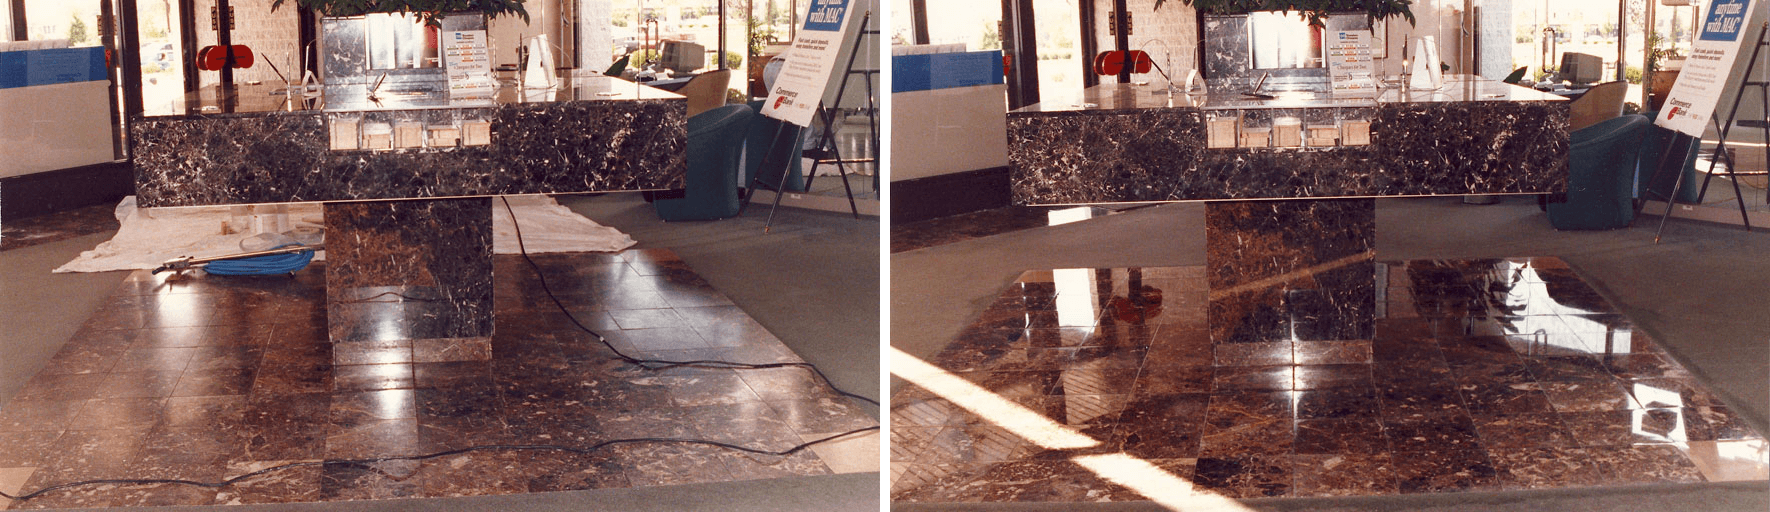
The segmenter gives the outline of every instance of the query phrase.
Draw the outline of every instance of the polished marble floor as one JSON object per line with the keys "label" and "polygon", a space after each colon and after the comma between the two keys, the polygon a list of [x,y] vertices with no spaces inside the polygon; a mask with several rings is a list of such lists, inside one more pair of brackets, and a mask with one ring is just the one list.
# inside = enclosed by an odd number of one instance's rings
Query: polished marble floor
{"label": "polished marble floor", "polygon": [[23,248],[118,229],[121,223],[115,216],[115,204],[102,204],[79,208],[51,215],[43,215],[17,219],[0,219],[0,251]]}
{"label": "polished marble floor", "polygon": [[890,235],[891,253],[897,253],[1041,227],[1054,226],[1144,208],[1152,205],[1114,205],[1110,207],[1102,206],[1013,206],[972,212],[892,226]]}
{"label": "polished marble floor", "polygon": [[[1203,267],[1071,269],[1026,272],[949,345],[925,362],[959,379],[939,389],[906,383],[891,397],[891,499],[904,502],[1135,501],[1149,499],[1085,459],[1121,454],[1186,481],[1202,492],[1236,498],[1339,496],[1547,489],[1770,479],[1766,441],[1566,265],[1555,258],[1379,262],[1374,333],[1369,340],[1312,340],[1293,329],[1272,339],[1213,340],[1206,310],[1212,297]],[[1076,432],[1087,442],[1058,442]],[[1317,320],[1292,318],[1300,326]]]}
{"label": "polished marble floor", "polygon": [[[70,481],[113,478],[169,478],[215,481],[286,463],[422,454],[486,444],[553,444],[582,447],[609,440],[646,437],[705,439],[779,451],[810,440],[878,424],[865,409],[829,391],[802,369],[743,370],[688,368],[653,371],[622,363],[558,311],[520,256],[496,256],[496,328],[491,361],[429,363],[397,339],[406,325],[386,323],[387,347],[339,358],[327,340],[323,264],[289,276],[176,278],[139,272],[130,276],[40,373],[0,409],[0,488],[33,490]],[[552,451],[479,451],[416,462],[328,463],[275,472],[222,489],[169,485],[97,485],[48,494],[11,509],[302,502],[522,493],[759,479],[877,470],[876,452],[857,442],[819,445],[786,457],[746,454],[699,445],[663,443],[620,444],[586,455]],[[650,250],[610,254],[536,255],[553,288],[577,318],[632,356],[670,360],[709,359],[754,363],[800,361],[789,349],[668,251]]]}

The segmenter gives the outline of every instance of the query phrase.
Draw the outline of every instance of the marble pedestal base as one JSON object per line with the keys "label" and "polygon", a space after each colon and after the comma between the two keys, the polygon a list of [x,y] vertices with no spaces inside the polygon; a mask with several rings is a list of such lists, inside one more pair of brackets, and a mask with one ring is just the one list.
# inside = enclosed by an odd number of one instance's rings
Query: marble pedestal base
{"label": "marble pedestal base", "polygon": [[1368,340],[1372,337],[1375,307],[1375,199],[1338,199],[1334,200],[1299,200],[1208,202],[1206,208],[1208,281],[1210,298],[1208,313],[1212,343],[1259,343],[1289,341],[1329,341]]}
{"label": "marble pedestal base", "polygon": [[493,327],[491,198],[458,199],[333,203],[325,204],[327,275],[327,320],[335,365],[490,360]]}

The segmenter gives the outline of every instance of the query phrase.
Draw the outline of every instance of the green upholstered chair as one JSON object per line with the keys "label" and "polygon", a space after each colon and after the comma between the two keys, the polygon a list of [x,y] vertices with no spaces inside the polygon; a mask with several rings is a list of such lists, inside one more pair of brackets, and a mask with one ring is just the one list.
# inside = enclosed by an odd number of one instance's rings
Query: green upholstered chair
{"label": "green upholstered chair", "polygon": [[615,77],[619,78],[623,74],[631,59],[631,54],[627,54],[617,59],[604,73],[605,76]]}
{"label": "green upholstered chair", "polygon": [[1516,69],[1508,75],[1502,80],[1503,83],[1512,84],[1517,84],[1521,82],[1529,67],[1521,67]]}
{"label": "green upholstered chair", "polygon": [[745,105],[728,105],[709,110],[689,119],[687,125],[687,173],[684,197],[671,199],[657,199],[653,204],[659,216],[665,221],[699,220],[713,220],[735,216],[739,210],[736,179],[739,156],[743,148],[745,136],[755,116],[751,108]]}
{"label": "green upholstered chair", "polygon": [[[1699,193],[1700,182],[1695,168],[1700,141],[1691,137],[1687,147],[1674,148],[1673,158],[1683,155],[1680,171],[1676,173],[1666,172],[1653,181],[1654,167],[1660,164],[1660,159],[1671,143],[1675,140],[1676,132],[1656,125],[1651,125],[1640,147],[1641,154],[1635,177],[1635,197],[1639,199],[1662,201],[1671,193],[1675,179],[1682,179],[1683,183],[1676,200],[1681,203],[1696,204]],[[1657,110],[1641,114],[1650,120],[1657,119]]]}
{"label": "green upholstered chair", "polygon": [[[766,100],[755,100],[747,104],[757,112],[746,137],[745,158],[745,169],[740,186],[749,187],[752,179],[760,170],[765,154],[773,143],[776,132],[785,123],[785,130],[780,130],[780,135],[791,141],[782,143],[783,147],[777,148],[774,162],[778,162],[782,152],[786,153],[790,159],[788,176],[786,182],[786,190],[797,192],[805,190],[805,185],[801,159],[802,149],[799,138],[802,132],[802,127],[760,115]],[[776,189],[775,183],[778,178],[778,167],[761,177],[761,189]]]}
{"label": "green upholstered chair", "polygon": [[1626,115],[1599,122],[1570,134],[1569,162],[1570,166],[1567,190],[1564,200],[1548,202],[1547,211],[1551,225],[1559,230],[1595,230],[1627,227],[1634,218],[1633,199],[1634,175],[1639,154],[1638,147],[1650,124],[1646,117],[1639,115]]}

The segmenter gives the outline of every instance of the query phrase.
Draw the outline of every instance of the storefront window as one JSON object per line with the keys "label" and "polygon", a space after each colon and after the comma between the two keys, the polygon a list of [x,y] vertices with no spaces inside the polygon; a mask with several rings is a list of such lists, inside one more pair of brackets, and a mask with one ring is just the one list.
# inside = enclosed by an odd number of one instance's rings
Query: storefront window
{"label": "storefront window", "polygon": [[102,45],[97,25],[97,18],[100,11],[100,4],[98,0],[27,0],[25,4],[25,13],[27,18],[28,40],[67,40],[70,47],[86,47]]}
{"label": "storefront window", "polygon": [[[1638,102],[1643,98],[1649,45],[1658,50],[1653,62],[1663,70],[1665,65],[1677,66],[1677,57],[1688,55],[1695,32],[1694,22],[1708,1],[1694,0],[1687,6],[1665,6],[1658,0],[1596,0],[1540,1],[1512,1],[1513,36],[1512,61],[1514,67],[1530,67],[1526,77],[1535,80],[1576,81],[1561,64],[1568,53],[1591,54],[1603,63],[1597,81],[1612,81],[1620,77],[1630,83],[1629,102]],[[1655,30],[1647,31],[1650,19]]]}
{"label": "storefront window", "polygon": [[929,7],[939,13],[931,12],[928,17],[930,44],[965,44],[968,51],[1002,49],[1002,36],[1000,32],[1002,17],[1001,4],[989,2],[941,2],[939,8]]}
{"label": "storefront window", "polygon": [[[760,13],[765,9],[764,0],[614,0],[610,2],[609,31],[611,39],[608,51],[611,61],[623,55],[630,55],[629,74],[649,71],[647,77],[663,78],[693,74],[720,69],[723,58],[725,68],[734,70],[730,88],[741,91],[747,88],[746,68],[751,41],[748,8],[753,7]],[[720,30],[722,23],[726,29],[725,54],[720,56]],[[725,2],[726,18],[721,20],[719,10],[721,1]],[[787,0],[778,0],[781,9],[786,9]]]}
{"label": "storefront window", "polygon": [[892,0],[891,21],[891,45],[905,45],[914,44],[915,40],[914,33],[914,18],[913,5],[910,0]]}

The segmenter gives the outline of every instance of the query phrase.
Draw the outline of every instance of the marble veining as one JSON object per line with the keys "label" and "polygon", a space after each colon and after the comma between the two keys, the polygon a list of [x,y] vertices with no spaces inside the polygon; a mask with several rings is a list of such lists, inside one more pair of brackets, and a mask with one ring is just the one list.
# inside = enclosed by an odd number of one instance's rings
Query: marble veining
{"label": "marble veining", "polygon": [[[325,218],[328,235],[327,256],[332,271],[327,273],[327,311],[330,336],[334,343],[451,338],[489,338],[493,333],[493,300],[491,234],[491,198],[442,199],[438,200],[326,203]],[[455,354],[462,357],[482,355],[489,360],[489,350]]]}
{"label": "marble veining", "polygon": [[1373,199],[1344,199],[1340,200],[1217,201],[1207,202],[1206,222],[1208,277],[1211,293],[1209,313],[1213,343],[1257,343],[1281,341],[1345,341],[1370,339],[1375,311],[1375,205]]}
{"label": "marble veining", "polygon": [[[1367,99],[1334,99],[1311,93],[1302,98],[1252,102],[1235,98],[1173,96],[1128,85],[1102,85],[1088,90],[1092,107],[1035,105],[1009,114],[1008,123],[1013,201],[1017,204],[1048,204],[1274,198],[1314,198],[1559,192],[1566,187],[1567,102],[1517,87],[1464,79],[1433,92],[1410,92],[1404,101],[1395,90],[1374,102]],[[1371,145],[1316,148],[1206,148],[1205,114],[1218,115],[1224,108],[1271,117],[1273,109],[1292,109],[1302,114],[1370,120]]]}
{"label": "marble veining", "polygon": [[152,207],[259,203],[437,198],[507,194],[589,192],[680,188],[686,168],[686,102],[670,93],[601,97],[597,91],[621,89],[616,85],[585,78],[583,87],[569,86],[543,101],[512,101],[481,108],[381,111],[350,115],[406,117],[424,120],[484,119],[491,122],[492,144],[487,146],[370,151],[330,151],[326,114],[318,110],[290,111],[248,109],[244,112],[144,117],[131,124],[137,192],[141,205]]}
{"label": "marble veining", "polygon": [[[1133,457],[1204,492],[1235,498],[1287,498],[1554,489],[1770,480],[1763,439],[1678,365],[1652,337],[1639,329],[1560,259],[1544,258],[1372,262],[1363,252],[1364,293],[1376,289],[1376,312],[1362,339],[1335,341],[1281,338],[1252,344],[1214,339],[1216,316],[1202,320],[1222,285],[1284,289],[1319,278],[1319,273],[1297,272],[1297,279],[1270,279],[1264,272],[1287,267],[1242,263],[1248,277],[1210,266],[1035,270],[1021,274],[957,339],[926,361],[1098,444],[1081,450],[1045,450],[1015,432],[1034,423],[955,406],[958,391],[899,385],[892,395],[892,500],[941,503],[1142,501],[1149,499],[1077,464],[1076,455],[1111,454]],[[1360,254],[1370,246],[1359,221],[1330,228],[1320,255]],[[1308,210],[1232,202],[1242,210],[1210,208],[1206,218],[1237,213],[1278,223]],[[1359,218],[1363,201],[1295,201]],[[1073,355],[1057,364],[1043,364],[1035,354],[1046,347],[1072,347]],[[1294,235],[1276,228],[1273,237]]]}
{"label": "marble veining", "polygon": [[[343,269],[338,261],[319,262],[291,276],[192,279],[140,271],[130,275],[46,367],[0,408],[1,473],[26,490],[95,478],[171,478],[215,481],[289,463],[430,453],[485,444],[556,444],[583,448],[610,439],[641,437],[705,438],[777,450],[838,432],[878,425],[872,411],[806,382],[814,377],[791,367],[754,374],[725,369],[642,370],[616,360],[611,352],[577,329],[544,297],[537,301],[538,277],[519,256],[492,258],[501,279],[491,287],[503,327],[489,337],[488,358],[472,361],[425,361],[421,357],[333,362],[337,356],[366,358],[405,346],[416,356],[426,340],[334,342],[328,339],[325,295],[334,271],[345,284],[386,284],[373,273]],[[57,492],[9,507],[15,509],[248,504],[469,496],[716,482],[878,470],[835,462],[878,453],[846,441],[787,456],[733,455],[708,447],[660,443],[630,444],[586,454],[550,451],[481,451],[426,460],[357,464],[330,463],[273,472],[221,489],[171,485],[98,485]],[[732,322],[755,322],[734,306],[695,306],[624,300],[623,287],[719,296],[667,250],[536,255],[558,297],[587,325],[609,336],[671,329],[613,325],[610,316],[658,314],[695,320],[680,328],[719,341],[718,348],[634,347],[636,357],[676,360],[712,359],[761,363],[802,361],[765,330],[741,337],[721,329]],[[440,280],[460,277],[432,272]]]}

